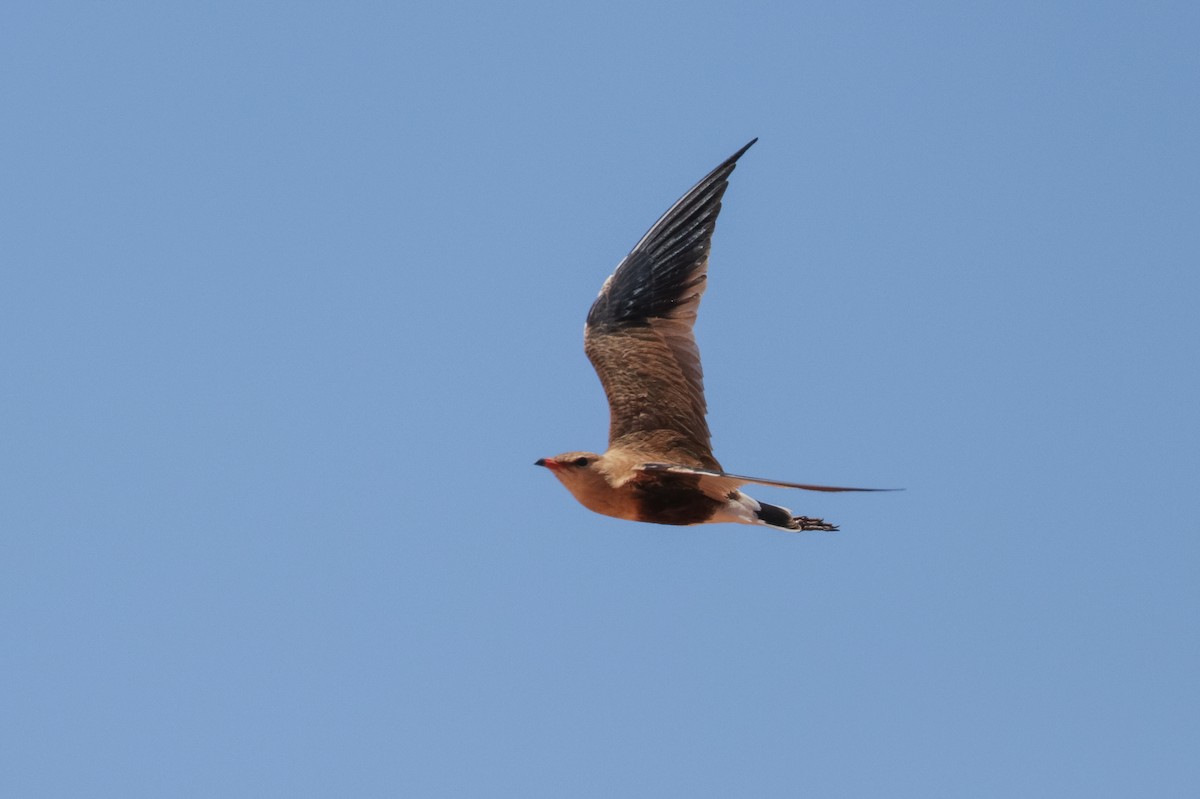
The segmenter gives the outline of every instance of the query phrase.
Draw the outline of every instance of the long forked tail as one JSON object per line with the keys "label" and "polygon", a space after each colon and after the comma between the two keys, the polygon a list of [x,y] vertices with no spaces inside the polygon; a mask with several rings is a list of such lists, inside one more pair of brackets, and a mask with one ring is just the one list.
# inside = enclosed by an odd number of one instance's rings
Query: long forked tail
{"label": "long forked tail", "polygon": [[758,519],[765,524],[784,529],[796,531],[838,531],[838,527],[821,519],[802,516],[793,516],[788,509],[758,501],[760,508],[755,512]]}

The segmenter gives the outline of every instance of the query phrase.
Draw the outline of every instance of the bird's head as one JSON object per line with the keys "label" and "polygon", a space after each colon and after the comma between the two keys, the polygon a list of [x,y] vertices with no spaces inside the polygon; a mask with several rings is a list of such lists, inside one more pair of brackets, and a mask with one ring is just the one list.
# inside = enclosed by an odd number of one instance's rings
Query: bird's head
{"label": "bird's head", "polygon": [[568,452],[549,458],[542,458],[536,461],[535,465],[547,468],[561,480],[571,473],[577,473],[582,470],[587,470],[600,460],[600,456],[590,452]]}
{"label": "bird's head", "polygon": [[570,492],[583,505],[596,512],[620,518],[634,518],[635,508],[624,502],[608,479],[611,466],[604,456],[589,452],[568,452],[549,458],[540,459],[534,464],[547,468]]}
{"label": "bird's head", "polygon": [[575,495],[579,497],[579,490],[586,491],[588,486],[604,480],[604,476],[597,467],[602,456],[589,452],[568,452],[549,458],[538,459],[534,464],[546,468]]}

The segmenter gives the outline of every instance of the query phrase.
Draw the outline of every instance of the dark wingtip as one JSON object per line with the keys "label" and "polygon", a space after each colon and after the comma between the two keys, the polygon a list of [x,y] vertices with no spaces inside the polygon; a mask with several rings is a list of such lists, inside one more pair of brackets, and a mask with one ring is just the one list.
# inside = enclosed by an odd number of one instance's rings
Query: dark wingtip
{"label": "dark wingtip", "polygon": [[715,169],[710,173],[710,177],[733,164],[751,147],[758,141],[758,137],[755,137],[723,162]]}
{"label": "dark wingtip", "polygon": [[826,492],[872,492],[870,493],[904,491],[904,488],[870,488],[848,487],[804,486],[794,486],[806,490]]}

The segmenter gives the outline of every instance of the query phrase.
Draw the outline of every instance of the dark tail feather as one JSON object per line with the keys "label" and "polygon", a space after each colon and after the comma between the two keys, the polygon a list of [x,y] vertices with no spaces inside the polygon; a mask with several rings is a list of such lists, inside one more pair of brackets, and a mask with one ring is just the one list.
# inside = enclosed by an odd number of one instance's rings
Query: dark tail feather
{"label": "dark tail feather", "polygon": [[760,502],[760,508],[756,514],[759,520],[768,525],[784,529],[800,531],[837,531],[839,527],[825,522],[821,519],[799,516],[794,517],[788,509]]}

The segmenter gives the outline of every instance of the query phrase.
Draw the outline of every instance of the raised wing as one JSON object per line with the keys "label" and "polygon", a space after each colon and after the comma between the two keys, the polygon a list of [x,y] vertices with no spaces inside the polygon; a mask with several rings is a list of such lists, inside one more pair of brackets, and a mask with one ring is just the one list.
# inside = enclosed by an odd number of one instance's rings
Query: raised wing
{"label": "raised wing", "polygon": [[621,446],[719,468],[711,452],[700,356],[692,331],[705,285],[711,240],[731,171],[756,138],[727,159],[677,201],[648,231],[606,281],[588,314],[585,332],[585,350],[603,384],[610,406],[609,447]]}

